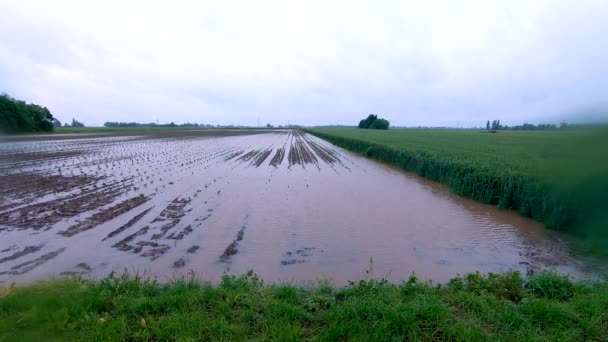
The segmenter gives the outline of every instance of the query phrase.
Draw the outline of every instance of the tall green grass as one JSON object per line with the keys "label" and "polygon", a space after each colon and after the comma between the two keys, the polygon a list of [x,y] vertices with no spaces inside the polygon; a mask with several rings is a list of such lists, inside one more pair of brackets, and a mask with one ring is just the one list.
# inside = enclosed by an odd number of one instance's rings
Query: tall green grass
{"label": "tall green grass", "polygon": [[227,276],[217,285],[190,280],[181,280],[168,284],[159,284],[154,281],[126,276],[113,276],[97,281],[70,279],[53,280],[0,291],[0,341],[97,340],[101,341],[220,340],[230,341],[251,340],[277,340],[282,341],[315,340],[383,341],[424,340],[484,341],[489,340],[601,340],[608,336],[608,285],[599,283],[575,283],[560,275],[551,272],[537,274],[525,279],[516,273],[482,275],[470,274],[455,278],[446,284],[439,286],[420,281],[413,276],[405,282],[394,284],[381,280],[361,281],[339,289],[324,282],[311,287],[284,285],[266,285],[252,273],[241,276]]}
{"label": "tall green grass", "polygon": [[494,134],[470,130],[437,130],[395,129],[387,131],[375,131],[352,129],[318,128],[307,131],[337,145],[372,158],[386,162],[447,185],[460,195],[504,208],[517,210],[523,215],[543,222],[550,228],[587,234],[608,236],[608,144],[608,131],[604,129],[593,129],[563,132],[502,132]]}

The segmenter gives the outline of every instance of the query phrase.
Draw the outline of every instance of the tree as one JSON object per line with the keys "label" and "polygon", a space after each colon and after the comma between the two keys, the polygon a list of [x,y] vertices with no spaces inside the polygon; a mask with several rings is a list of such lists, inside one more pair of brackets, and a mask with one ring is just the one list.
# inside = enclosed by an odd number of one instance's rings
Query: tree
{"label": "tree", "polygon": [[365,129],[370,128],[373,123],[373,122],[377,120],[377,115],[371,114],[369,114],[368,117],[360,122],[360,128],[364,128]]}
{"label": "tree", "polygon": [[488,120],[486,124],[486,130],[488,130],[489,131],[491,127],[490,125],[490,121]]}
{"label": "tree", "polygon": [[389,125],[389,123],[387,120],[383,119],[376,119],[369,128],[372,129],[380,129],[384,130],[388,129]]}
{"label": "tree", "polygon": [[491,131],[496,131],[500,129],[501,128],[500,124],[500,120],[494,120],[492,123],[491,127]]}
{"label": "tree", "polygon": [[53,131],[53,123],[54,117],[47,108],[32,103],[28,104],[24,101],[17,100],[3,93],[0,97],[0,131],[9,133],[14,132],[49,131]]}
{"label": "tree", "polygon": [[266,126],[266,128],[273,128],[273,126],[269,123],[267,123]]}
{"label": "tree", "polygon": [[376,117],[378,116],[374,114],[369,114],[367,118],[360,121],[358,127],[361,129],[388,129],[389,125],[390,125],[388,121],[384,119]]}
{"label": "tree", "polygon": [[76,129],[76,127],[81,128],[79,127],[84,127],[86,126],[82,123],[78,121],[73,118],[72,120],[71,127],[75,127]]}

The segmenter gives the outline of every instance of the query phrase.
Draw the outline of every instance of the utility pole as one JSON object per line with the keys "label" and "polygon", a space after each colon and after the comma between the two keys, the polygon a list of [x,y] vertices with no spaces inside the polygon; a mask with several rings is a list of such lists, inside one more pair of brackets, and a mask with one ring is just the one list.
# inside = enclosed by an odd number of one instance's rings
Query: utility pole
{"label": "utility pole", "polygon": [[259,129],[260,125],[260,115],[258,115],[258,119],[257,126]]}

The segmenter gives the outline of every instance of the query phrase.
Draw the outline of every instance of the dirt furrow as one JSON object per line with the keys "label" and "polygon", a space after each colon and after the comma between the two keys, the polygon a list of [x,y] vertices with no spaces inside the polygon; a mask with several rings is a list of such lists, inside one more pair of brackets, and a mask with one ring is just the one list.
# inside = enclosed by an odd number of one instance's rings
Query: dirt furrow
{"label": "dirt furrow", "polygon": [[151,210],[155,207],[150,207],[139,214],[117,229],[108,234],[102,241],[107,240],[105,239],[111,238],[121,233],[135,224],[144,216]]}
{"label": "dirt furrow", "polygon": [[233,243],[229,244],[223,253],[218,259],[222,262],[230,263],[231,261],[232,256],[237,254],[238,253],[238,249],[237,249],[239,241],[241,241],[242,240],[244,236],[244,232],[246,228],[245,226],[242,226],[240,230],[238,232],[236,238],[231,242]]}
{"label": "dirt furrow", "polygon": [[0,259],[0,264],[5,263],[5,262],[15,260],[23,256],[36,252],[41,249],[44,245],[45,244],[39,244],[41,245],[33,246],[26,246],[24,249],[4,258]]}
{"label": "dirt furrow", "polygon": [[127,212],[136,207],[148,201],[151,198],[141,195],[126,200],[111,207],[94,214],[83,221],[69,227],[67,230],[58,232],[61,236],[70,237],[79,233],[93,228],[122,214]]}
{"label": "dirt furrow", "polygon": [[272,158],[270,162],[270,165],[277,167],[282,163],[285,153],[285,149],[286,148],[282,147],[278,149],[277,150],[275,154]]}
{"label": "dirt furrow", "polygon": [[37,258],[23,263],[15,266],[11,267],[10,271],[0,272],[0,275],[8,274],[13,275],[17,275],[24,274],[41,265],[54,258],[63,252],[66,248],[65,247],[45,254]]}
{"label": "dirt furrow", "polygon": [[262,152],[255,158],[254,163],[255,166],[258,167],[266,160],[271,153],[272,151],[271,147],[270,149],[267,149]]}

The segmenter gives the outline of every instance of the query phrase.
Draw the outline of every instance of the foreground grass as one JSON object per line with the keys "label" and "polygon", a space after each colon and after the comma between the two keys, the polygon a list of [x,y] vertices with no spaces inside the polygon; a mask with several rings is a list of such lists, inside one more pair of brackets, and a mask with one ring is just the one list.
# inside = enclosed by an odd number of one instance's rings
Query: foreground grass
{"label": "foreground grass", "polygon": [[591,238],[585,239],[590,250],[608,257],[608,203],[604,198],[608,190],[608,130],[602,128],[573,131],[549,132],[501,132],[494,135],[473,130],[450,130],[396,129],[386,131],[351,129],[319,128],[308,131],[337,145],[372,158],[383,161],[445,184],[461,195],[486,203],[517,210],[523,215],[543,222],[550,228],[575,232]]}
{"label": "foreground grass", "polygon": [[573,283],[569,279],[554,273],[542,273],[523,280],[518,273],[483,276],[471,274],[453,279],[442,287],[420,282],[414,277],[398,285],[379,280],[362,281],[343,288],[336,288],[324,283],[308,288],[285,285],[266,285],[251,273],[239,277],[227,275],[217,286],[186,279],[163,285],[139,278],[111,276],[98,282],[73,279],[54,280],[0,291],[0,340],[291,340],[402,340],[406,339],[475,340],[600,340],[608,336],[608,285],[599,283]]}

